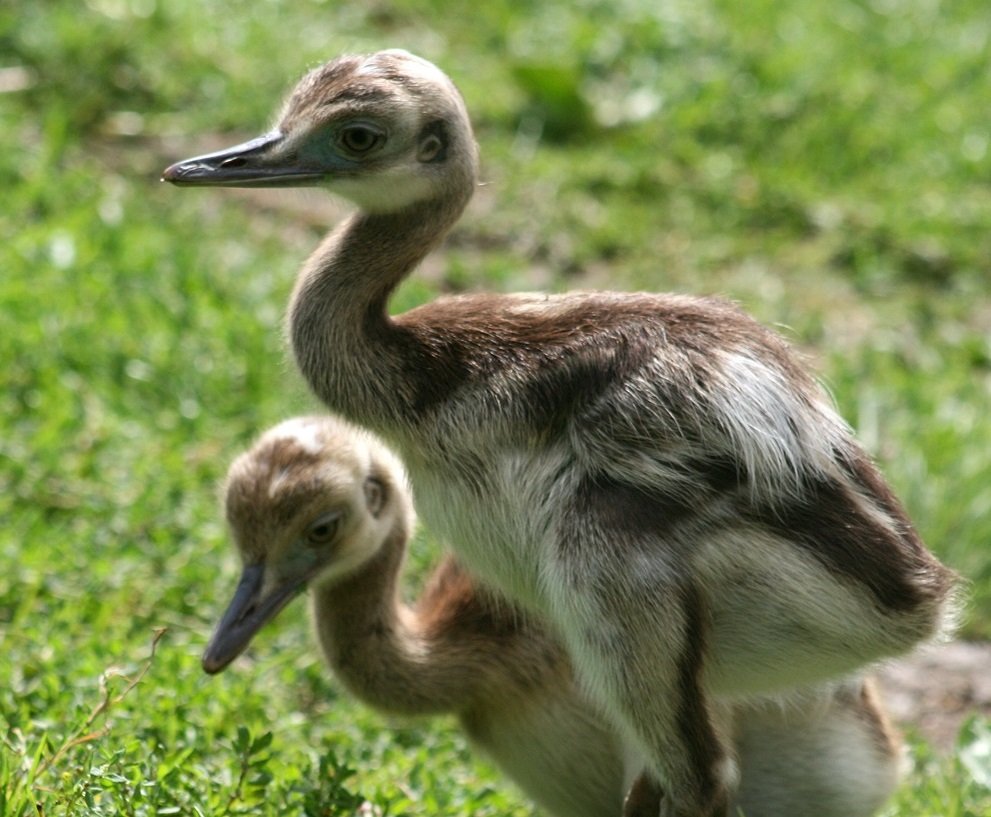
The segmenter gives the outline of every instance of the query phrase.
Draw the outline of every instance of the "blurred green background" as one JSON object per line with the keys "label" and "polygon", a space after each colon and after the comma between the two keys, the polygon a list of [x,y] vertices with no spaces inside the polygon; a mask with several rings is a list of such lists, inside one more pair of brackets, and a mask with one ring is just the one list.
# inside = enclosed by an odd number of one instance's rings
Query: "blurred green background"
{"label": "blurred green background", "polygon": [[[991,637],[991,16],[985,0],[853,0],[737,3],[726,0],[548,0],[540,3],[362,2],[88,0],[84,2],[8,0],[0,9],[0,534],[0,814],[349,814],[366,798],[388,814],[528,815],[535,812],[467,749],[449,722],[391,725],[342,696],[321,665],[299,602],[259,639],[249,656],[217,679],[202,676],[197,657],[237,574],[216,502],[216,486],[232,456],[269,424],[317,408],[293,370],[282,335],[281,313],[299,263],[342,208],[319,192],[175,190],[157,182],[166,163],[264,131],[282,95],[305,70],[339,53],[403,46],[440,64],[463,90],[483,149],[485,185],[450,240],[398,294],[397,311],[452,291],[599,288],[670,290],[729,295],[803,349],[904,500],[928,544],[971,582],[966,637]],[[948,759],[915,745],[915,770],[890,814],[986,815],[991,812],[991,730],[975,720]],[[437,547],[424,535],[413,548],[412,581],[422,576]]]}

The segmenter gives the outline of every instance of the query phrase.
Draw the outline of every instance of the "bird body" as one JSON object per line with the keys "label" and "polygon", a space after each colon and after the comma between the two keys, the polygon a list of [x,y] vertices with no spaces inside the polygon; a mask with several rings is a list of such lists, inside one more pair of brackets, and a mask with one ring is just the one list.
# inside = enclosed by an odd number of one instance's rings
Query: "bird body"
{"label": "bird body", "polygon": [[[473,745],[485,753],[529,796],[557,817],[619,817],[624,793],[639,766],[625,757],[621,738],[576,684],[568,656],[545,626],[480,584],[450,555],[441,560],[413,607],[402,602],[401,571],[414,517],[399,461],[374,437],[334,417],[292,418],[271,429],[231,465],[225,491],[226,517],[253,590],[248,597],[237,594],[204,655],[204,668],[213,673],[225,668],[265,623],[306,586],[311,589],[314,627],[328,665],[350,692],[378,711],[403,715],[454,713]],[[807,690],[786,704],[764,701],[735,704],[731,711],[731,742],[740,760],[741,784],[735,804],[750,817],[867,817],[881,807],[897,780],[898,746],[869,682],[852,678]]]}
{"label": "bird body", "polygon": [[[399,350],[395,361],[379,356],[378,366],[407,375],[381,381],[369,377],[365,355],[341,353],[337,315],[315,315],[305,278],[295,297],[291,323],[302,366],[318,396],[384,435],[401,450],[417,491],[420,514],[441,538],[455,543],[467,566],[517,602],[542,613],[587,599],[560,570],[578,569],[579,584],[599,570],[615,570],[622,537],[608,514],[625,503],[637,511],[623,520],[635,540],[646,536],[629,577],[641,584],[636,595],[652,594],[692,574],[716,627],[708,673],[716,691],[762,692],[832,675],[904,649],[933,634],[946,588],[900,507],[815,384],[797,366],[782,342],[729,304],[710,299],[642,294],[490,295],[451,297],[399,316],[388,340],[359,335],[360,345]],[[569,522],[596,512],[595,501],[603,503],[606,544],[589,549],[590,564],[562,565],[561,545],[585,532],[568,530]],[[339,291],[322,301],[338,310],[353,308],[356,293]],[[885,492],[891,516],[871,503],[874,493]],[[773,586],[782,578],[797,592],[778,594]],[[368,395],[386,381],[392,389]],[[924,586],[927,570],[936,586]],[[339,359],[336,368],[318,362]]]}
{"label": "bird body", "polygon": [[576,293],[561,295],[471,295],[441,299],[394,318],[386,311],[391,292],[454,224],[474,190],[478,155],[460,94],[437,68],[403,51],[339,59],[311,72],[290,96],[276,129],[258,141],[174,165],[163,176],[178,184],[324,184],[360,206],[314,252],[300,274],[289,308],[289,334],[299,367],[314,392],[333,410],[378,432],[399,451],[409,470],[421,516],[473,572],[507,598],[544,620],[564,646],[583,686],[665,794],[659,811],[666,817],[724,816],[737,782],[724,701],[782,692],[906,651],[943,631],[951,609],[953,575],[926,550],[900,504],[795,354],[782,339],[722,300],[642,293]]}

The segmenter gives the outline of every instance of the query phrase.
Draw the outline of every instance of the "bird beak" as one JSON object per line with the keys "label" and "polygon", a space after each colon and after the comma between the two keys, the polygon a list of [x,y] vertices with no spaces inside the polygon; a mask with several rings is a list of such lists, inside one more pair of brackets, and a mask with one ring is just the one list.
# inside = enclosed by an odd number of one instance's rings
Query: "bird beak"
{"label": "bird beak", "polygon": [[285,150],[285,138],[280,131],[276,130],[267,134],[236,146],[177,162],[164,170],[161,179],[179,186],[277,187],[311,185],[322,181],[326,174],[317,169],[304,166],[295,153]]}
{"label": "bird beak", "polygon": [[303,576],[283,582],[262,596],[265,570],[264,565],[250,565],[245,567],[231,602],[222,617],[202,657],[202,665],[205,672],[215,674],[226,668],[248,645],[253,637],[266,623],[272,619],[306,586],[307,576]]}

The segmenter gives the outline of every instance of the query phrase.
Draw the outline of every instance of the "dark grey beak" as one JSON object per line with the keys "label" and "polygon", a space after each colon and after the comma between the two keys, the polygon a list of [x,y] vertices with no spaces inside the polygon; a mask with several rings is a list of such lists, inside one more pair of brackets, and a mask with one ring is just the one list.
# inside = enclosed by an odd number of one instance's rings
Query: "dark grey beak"
{"label": "dark grey beak", "polygon": [[303,166],[295,155],[283,151],[284,136],[277,130],[247,142],[222,150],[177,162],[164,170],[161,179],[180,186],[280,187],[316,184],[324,178],[324,173],[315,168]]}
{"label": "dark grey beak", "polygon": [[276,616],[306,585],[305,577],[277,587],[263,597],[261,593],[264,579],[264,565],[250,565],[245,567],[233,597],[202,656],[202,667],[207,673],[214,674],[223,670],[247,647],[253,637],[265,624]]}

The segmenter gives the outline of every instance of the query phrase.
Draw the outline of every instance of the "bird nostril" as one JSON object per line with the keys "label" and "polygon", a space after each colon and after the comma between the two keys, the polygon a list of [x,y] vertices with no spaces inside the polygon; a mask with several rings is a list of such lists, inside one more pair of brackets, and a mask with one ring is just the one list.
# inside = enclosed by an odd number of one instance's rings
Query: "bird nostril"
{"label": "bird nostril", "polygon": [[233,157],[223,161],[219,166],[226,169],[243,167],[247,163],[245,158],[241,157]]}
{"label": "bird nostril", "polygon": [[242,622],[246,619],[250,618],[256,611],[258,607],[257,602],[253,602],[243,609],[238,617],[238,621]]}

